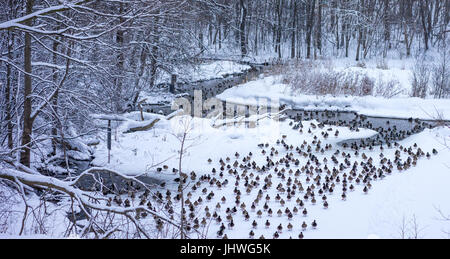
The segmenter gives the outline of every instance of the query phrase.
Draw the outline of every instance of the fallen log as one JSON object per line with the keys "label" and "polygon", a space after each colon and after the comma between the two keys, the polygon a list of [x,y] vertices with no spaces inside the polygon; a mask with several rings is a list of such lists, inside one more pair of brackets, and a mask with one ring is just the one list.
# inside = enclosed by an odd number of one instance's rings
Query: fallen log
{"label": "fallen log", "polygon": [[141,126],[130,128],[125,132],[123,133],[131,133],[141,131],[145,131],[151,129],[156,123],[160,121],[160,119],[159,118],[154,120],[148,124],[143,126]]}

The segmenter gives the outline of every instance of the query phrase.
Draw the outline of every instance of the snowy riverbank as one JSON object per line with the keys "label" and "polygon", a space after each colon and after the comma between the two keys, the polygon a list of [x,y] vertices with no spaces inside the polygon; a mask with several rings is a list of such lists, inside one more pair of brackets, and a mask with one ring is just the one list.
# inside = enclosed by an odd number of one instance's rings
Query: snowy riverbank
{"label": "snowy riverbank", "polygon": [[269,76],[255,81],[249,82],[232,88],[225,91],[216,97],[222,100],[242,104],[257,105],[261,99],[268,98],[280,104],[285,104],[293,108],[301,108],[313,110],[319,109],[354,111],[364,115],[377,116],[386,116],[400,118],[407,118],[432,119],[440,118],[450,120],[450,99],[426,99],[406,97],[386,98],[381,97],[365,96],[361,97],[357,96],[324,96],[302,95],[294,94],[289,85],[283,84],[280,76]]}

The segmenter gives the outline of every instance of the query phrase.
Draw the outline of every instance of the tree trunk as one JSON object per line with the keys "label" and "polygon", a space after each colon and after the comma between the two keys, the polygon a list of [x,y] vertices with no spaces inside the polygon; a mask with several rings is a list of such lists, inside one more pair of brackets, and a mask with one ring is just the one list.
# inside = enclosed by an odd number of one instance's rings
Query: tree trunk
{"label": "tree trunk", "polygon": [[[362,35],[362,23],[361,18],[358,18],[358,25],[357,23],[358,29],[358,40],[357,45],[356,56],[355,60],[358,61],[360,60],[360,52],[362,41],[363,36]],[[361,10],[362,7],[363,9],[365,5],[365,1],[363,0],[361,0],[359,4],[359,10],[362,15],[363,13]]]}
{"label": "tree trunk", "polygon": [[293,19],[292,17],[293,22],[291,40],[291,59],[294,59],[296,55],[296,41],[297,23],[297,2],[294,0],[293,3]]}
{"label": "tree trunk", "polygon": [[[11,65],[8,63],[6,63],[6,75],[5,98],[5,104],[6,114],[5,118],[7,125],[6,124],[7,130],[7,144],[9,149],[13,149],[13,128],[11,111],[12,107],[11,102],[12,102],[11,97],[11,80],[12,76],[11,71]],[[14,35],[10,32],[8,32],[8,52],[7,57],[8,55],[8,60],[12,60],[12,52],[14,41]]]}
{"label": "tree trunk", "polygon": [[219,18],[218,31],[219,41],[218,39],[219,45],[219,51],[222,47],[222,29],[221,18]]}
{"label": "tree trunk", "polygon": [[312,35],[314,23],[315,8],[315,4],[316,0],[309,0],[307,3],[306,9],[307,13],[306,30],[306,41],[307,53],[306,58],[309,59],[311,58],[311,49]]}
{"label": "tree trunk", "polygon": [[[52,141],[53,153],[56,154],[56,146],[57,141],[56,139],[58,134],[58,130],[59,126],[57,121],[58,113],[58,95],[59,93],[57,92],[52,99],[52,107],[54,114],[55,118],[53,121],[52,130],[51,128]],[[57,55],[55,52],[57,51],[58,47],[59,44],[57,40],[54,40],[52,46],[52,51],[54,52],[52,55],[52,60],[53,64],[57,65]],[[58,80],[57,74],[57,70],[53,69],[52,73],[53,71],[52,79],[55,84],[57,84],[57,78]]]}
{"label": "tree trunk", "polygon": [[[25,32],[24,41],[24,92],[23,115],[23,122],[22,143],[21,141],[22,148],[20,158],[20,163],[30,168],[31,156],[31,149],[30,149],[33,124],[33,119],[31,118],[32,108],[32,102],[31,98],[32,90],[32,79],[31,75],[32,71],[32,57],[31,36],[29,32]],[[26,5],[26,13],[27,15],[32,13],[33,5],[34,0],[27,0]],[[27,26],[32,26],[32,20],[28,20],[23,23]]]}
{"label": "tree trunk", "polygon": [[[124,72],[124,65],[125,61],[124,52],[124,35],[125,31],[123,29],[119,28],[116,33],[116,42],[118,46],[119,50],[118,49],[119,52],[117,56],[117,69],[116,88],[114,94],[114,108],[116,113],[122,113],[123,110],[121,100],[122,102],[122,93],[124,77],[125,73]],[[121,2],[120,7],[120,13],[124,12],[123,11],[123,5]],[[124,21],[123,17],[119,18],[120,23],[121,23],[125,22]]]}
{"label": "tree trunk", "polygon": [[335,31],[336,50],[338,50],[340,49],[339,30],[339,22],[338,5],[338,1],[336,0],[333,1],[332,12],[332,18],[333,24],[332,22],[332,27]]}
{"label": "tree trunk", "polygon": [[246,32],[246,25],[247,13],[247,9],[246,5],[245,0],[240,0],[240,24],[239,28],[240,42],[241,52],[241,56],[244,57],[247,55]]}
{"label": "tree trunk", "polygon": [[413,10],[413,6],[414,2],[410,1],[405,1],[405,0],[401,2],[400,9],[402,10],[403,28],[404,40],[406,49],[406,53],[408,57],[411,55],[411,46],[412,46],[414,30],[411,28],[414,28]]}
{"label": "tree trunk", "polygon": [[320,55],[322,52],[322,4],[321,0],[319,0],[318,7],[317,21],[316,32],[316,46],[319,51]]}
{"label": "tree trunk", "polygon": [[259,44],[258,39],[259,34],[258,31],[259,33],[258,28],[258,22],[256,21],[255,25],[255,29],[254,44],[254,49],[256,57],[258,54],[258,46],[259,48],[258,42]]}
{"label": "tree trunk", "polygon": [[356,57],[355,60],[358,61],[360,60],[360,51],[361,45],[362,35],[361,31],[359,31],[357,47],[356,53]]}
{"label": "tree trunk", "polygon": [[143,45],[145,46],[142,46],[140,58],[140,66],[139,71],[135,80],[135,86],[136,92],[133,101],[133,107],[135,107],[138,101],[140,95],[141,89],[140,83],[141,79],[144,74],[146,65],[147,53],[147,46]]}
{"label": "tree trunk", "polygon": [[277,19],[276,38],[276,51],[278,55],[278,59],[280,59],[282,58],[281,47],[282,27],[282,12],[283,0],[278,0],[277,3],[277,9],[276,7],[277,15]]}
{"label": "tree trunk", "polygon": [[384,56],[385,58],[387,54],[387,50],[390,50],[392,46],[391,45],[390,17],[390,11],[389,13],[390,7],[390,0],[384,0],[384,24],[384,35],[385,47]]}
{"label": "tree trunk", "polygon": [[350,28],[350,24],[348,22],[344,21],[345,27],[344,32],[345,38],[344,36],[345,42],[345,57],[348,58],[349,56],[349,47],[351,36]]}
{"label": "tree trunk", "polygon": [[159,21],[159,17],[158,14],[155,18],[155,20],[153,28],[153,35],[154,33],[153,42],[152,41],[153,45],[150,55],[151,55],[150,60],[150,79],[149,86],[150,88],[154,87],[154,83],[155,83],[158,65],[158,60],[157,58],[159,54],[159,50],[158,46],[159,42],[159,29],[158,25]]}

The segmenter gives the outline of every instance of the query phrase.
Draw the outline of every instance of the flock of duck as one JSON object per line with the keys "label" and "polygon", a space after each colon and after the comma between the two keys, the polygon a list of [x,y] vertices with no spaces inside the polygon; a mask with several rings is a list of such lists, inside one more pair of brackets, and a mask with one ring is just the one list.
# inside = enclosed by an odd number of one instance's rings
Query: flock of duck
{"label": "flock of duck", "polygon": [[[401,172],[415,166],[419,160],[428,158],[438,153],[436,149],[429,151],[422,150],[418,145],[404,146],[397,141],[427,126],[419,122],[411,121],[416,124],[411,131],[402,131],[389,127],[377,130],[383,141],[378,143],[373,140],[341,144],[334,147],[336,137],[340,134],[338,126],[346,126],[355,132],[361,127],[370,128],[370,123],[361,118],[347,123],[332,121],[314,123],[310,121],[290,122],[292,129],[299,134],[307,134],[301,143],[289,143],[287,135],[283,135],[274,143],[262,143],[255,147],[257,151],[244,154],[236,152],[231,156],[221,158],[217,161],[207,160],[209,172],[181,174],[175,181],[184,183],[184,191],[185,217],[187,222],[186,231],[191,232],[204,233],[213,228],[216,236],[222,238],[234,237],[233,230],[237,229],[241,238],[243,231],[247,231],[248,238],[280,238],[283,233],[290,238],[304,238],[309,231],[314,231],[320,223],[309,212],[311,207],[318,206],[327,209],[337,200],[347,200],[352,193],[367,193],[374,187],[373,183],[395,173]],[[177,217],[181,198],[180,192],[171,193],[169,190],[153,193],[146,191],[138,197],[132,191],[124,201],[118,195],[108,201],[127,207],[131,201],[138,199],[140,205],[146,205],[152,209],[163,206],[172,219]],[[159,172],[171,170],[167,165],[157,169]],[[157,219],[158,230],[163,228],[163,222]],[[147,213],[141,212],[136,217],[146,217]],[[173,173],[178,173],[176,169],[172,169]]]}
{"label": "flock of duck", "polygon": [[[370,117],[352,112],[348,112],[325,110],[322,111],[288,110],[284,112],[294,121],[311,120],[316,120],[320,122],[317,126],[321,129],[323,129],[325,125],[329,125],[343,127],[347,127],[351,130],[357,131],[361,128],[373,130],[377,132],[377,134],[371,138],[356,140],[350,140],[342,142],[343,147],[359,144],[363,146],[372,146],[385,144],[389,146],[392,142],[402,140],[412,135],[420,132],[427,128],[432,128],[433,126],[428,122],[412,118],[406,119],[375,117]],[[297,123],[293,128],[299,130],[301,123]],[[313,126],[313,130],[317,127]],[[299,132],[303,132],[301,128]],[[328,136],[327,132],[324,136]]]}

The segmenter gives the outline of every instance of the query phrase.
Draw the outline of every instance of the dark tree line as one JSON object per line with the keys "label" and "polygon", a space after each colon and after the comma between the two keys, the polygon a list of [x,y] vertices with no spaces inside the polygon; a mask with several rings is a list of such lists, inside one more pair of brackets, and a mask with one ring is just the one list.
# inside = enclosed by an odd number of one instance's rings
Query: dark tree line
{"label": "dark tree line", "polygon": [[235,46],[239,46],[242,56],[260,54],[262,50],[266,53],[276,53],[277,58],[309,58],[341,56],[348,57],[352,51],[356,60],[373,56],[381,55],[385,56],[390,49],[394,48],[403,52],[408,56],[412,55],[411,48],[415,46],[422,51],[426,51],[432,46],[436,46],[445,39],[448,30],[450,7],[450,1],[432,0],[421,1],[415,0],[311,0],[264,0],[260,1],[238,0],[216,1],[227,8],[214,10],[212,17],[208,17],[208,30],[213,30],[210,35],[226,35],[219,41],[209,41],[219,45],[225,40],[233,45],[232,38],[226,37],[230,30],[235,36]]}

